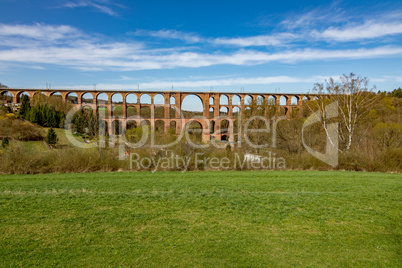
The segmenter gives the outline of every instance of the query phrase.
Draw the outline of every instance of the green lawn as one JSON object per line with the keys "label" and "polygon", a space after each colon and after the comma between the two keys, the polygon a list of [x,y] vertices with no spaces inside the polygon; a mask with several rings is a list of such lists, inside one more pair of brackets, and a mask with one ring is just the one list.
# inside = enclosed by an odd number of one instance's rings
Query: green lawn
{"label": "green lawn", "polygon": [[36,152],[40,152],[47,151],[48,150],[44,142],[42,141],[28,141],[24,142],[17,142],[23,144],[27,150],[28,149],[30,151]]}
{"label": "green lawn", "polygon": [[[66,133],[64,129],[57,128],[53,128],[56,133],[58,141],[57,142],[57,146],[73,146],[73,145],[69,140],[66,135]],[[73,134],[72,137],[77,141],[80,143],[84,143],[84,140],[82,136],[80,135]],[[50,128],[45,127],[42,129],[46,130],[44,132],[46,135],[47,133]],[[43,145],[44,145],[42,141],[40,141]],[[48,150],[46,147],[44,148],[47,150]]]}
{"label": "green lawn", "polygon": [[226,172],[106,173],[76,174],[16,175],[0,176],[0,267],[21,266],[120,266],[237,267],[309,266],[318,267],[328,266],[335,267],[401,267],[402,199],[402,178],[400,174],[341,172],[277,171]]}

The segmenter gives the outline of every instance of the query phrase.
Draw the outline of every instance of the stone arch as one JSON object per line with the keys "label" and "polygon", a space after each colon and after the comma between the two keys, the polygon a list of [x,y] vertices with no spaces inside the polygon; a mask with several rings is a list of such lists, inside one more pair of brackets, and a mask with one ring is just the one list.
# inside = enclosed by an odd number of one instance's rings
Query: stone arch
{"label": "stone arch", "polygon": [[78,95],[74,92],[71,92],[67,93],[66,97],[66,101],[67,103],[78,104]]}
{"label": "stone arch", "polygon": [[265,103],[265,97],[261,95],[258,95],[256,99],[256,104],[260,106],[263,106]]}
{"label": "stone arch", "polygon": [[127,130],[135,128],[137,128],[137,122],[134,120],[128,120],[126,123],[126,128]]}
{"label": "stone arch", "polygon": [[184,97],[181,104],[181,111],[185,119],[186,118],[191,118],[195,116],[202,116],[203,114],[203,109],[204,107],[202,98],[199,95],[195,94],[189,94]]}
{"label": "stone arch", "polygon": [[81,103],[84,104],[92,104],[94,103],[93,96],[91,93],[87,92],[87,93],[82,94],[81,99]]}
{"label": "stone arch", "polygon": [[219,105],[229,105],[229,97],[227,95],[223,94],[222,94],[219,99]]}
{"label": "stone arch", "polygon": [[221,133],[228,133],[229,127],[229,121],[225,119],[223,120],[222,120],[220,125]]}
{"label": "stone arch", "polygon": [[297,96],[293,96],[291,99],[291,105],[298,105],[299,99],[299,97]]}
{"label": "stone arch", "polygon": [[126,98],[126,103],[129,104],[137,104],[137,95],[133,93],[131,93],[127,95]]}
{"label": "stone arch", "polygon": [[108,118],[108,107],[107,107],[103,105],[99,105],[101,106],[97,106],[97,113],[100,118]]}
{"label": "stone arch", "polygon": [[83,112],[87,112],[91,114],[93,113],[93,108],[90,106],[85,105],[81,107],[81,109]]}
{"label": "stone arch", "polygon": [[227,95],[223,94],[220,96],[219,103],[221,105],[229,105],[229,99]]}
{"label": "stone arch", "polygon": [[61,93],[59,92],[52,92],[50,95],[50,97],[61,98],[63,97]]}
{"label": "stone arch", "polygon": [[115,93],[111,96],[111,100],[112,104],[123,104],[123,96],[119,93]]}
{"label": "stone arch", "polygon": [[191,120],[186,124],[185,128],[188,133],[191,140],[197,142],[202,142],[203,127],[202,123],[196,120]]}
{"label": "stone arch", "polygon": [[152,103],[151,98],[152,97],[148,94],[144,93],[145,94],[141,94],[140,99],[140,104],[150,104]]}
{"label": "stone arch", "polygon": [[172,105],[176,104],[176,98],[173,96],[171,96],[169,100],[170,104]]}
{"label": "stone arch", "polygon": [[165,131],[165,122],[162,120],[156,120],[155,123],[155,132],[164,133]]}
{"label": "stone arch", "polygon": [[115,135],[121,135],[123,131],[122,122],[119,120],[113,120],[112,125],[112,134]]}
{"label": "stone arch", "polygon": [[116,118],[117,117],[121,118],[125,115],[123,115],[123,110],[122,106],[118,105],[116,106],[115,106],[111,109],[113,109],[112,112],[112,116]]}
{"label": "stone arch", "polygon": [[[35,104],[38,101],[44,101],[46,98],[47,97],[45,93],[41,91],[36,91],[33,95],[32,100]],[[73,94],[77,95],[74,93],[73,93]],[[78,96],[77,99],[78,100]],[[78,101],[76,102],[78,103]]]}
{"label": "stone arch", "polygon": [[130,106],[126,108],[127,116],[126,114],[127,118],[134,117],[138,116],[137,115],[137,108],[132,106]]}
{"label": "stone arch", "polygon": [[107,104],[109,100],[109,98],[107,94],[105,93],[98,93],[96,97],[96,103],[99,104]]}
{"label": "stone arch", "polygon": [[276,105],[277,100],[276,96],[271,95],[270,97],[269,95],[268,101],[268,105],[272,105],[270,106]]}
{"label": "stone arch", "polygon": [[234,95],[232,98],[232,105],[235,105],[240,106],[241,104],[241,97],[238,95]]}
{"label": "stone arch", "polygon": [[239,116],[240,115],[240,111],[241,111],[239,107],[238,106],[234,106],[236,107],[233,107],[232,111],[232,115],[235,116]]}
{"label": "stone arch", "polygon": [[214,105],[214,97],[210,97],[209,100],[209,105]]}
{"label": "stone arch", "polygon": [[309,97],[307,96],[303,96],[302,101],[304,103],[309,101]]}
{"label": "stone arch", "polygon": [[163,106],[156,106],[154,110],[154,117],[157,118],[165,118],[165,110]]}
{"label": "stone arch", "polygon": [[287,103],[288,97],[284,95],[282,95],[279,100],[279,104],[280,106],[284,106],[288,104]]}
{"label": "stone arch", "polygon": [[228,135],[225,134],[221,136],[221,141],[228,141]]}
{"label": "stone arch", "polygon": [[[41,91],[36,91],[33,95],[34,97],[40,95],[44,95],[45,97],[45,93]],[[71,92],[67,94],[67,95],[71,93],[73,93],[76,95],[78,95],[74,93],[75,92]]]}
{"label": "stone arch", "polygon": [[154,104],[157,105],[163,105],[165,104],[165,100],[163,95],[162,94],[158,94],[154,96]]}
{"label": "stone arch", "polygon": [[21,99],[23,95],[25,95],[29,97],[29,99],[31,99],[31,95],[28,93],[24,91],[20,91],[22,92],[18,92],[16,96],[16,102],[19,103],[21,102]]}
{"label": "stone arch", "polygon": [[13,103],[14,97],[14,95],[9,91],[3,91],[0,93],[1,99],[2,99],[6,101],[8,102],[6,103]]}
{"label": "stone arch", "polygon": [[141,106],[140,111],[140,116],[143,118],[151,118],[151,110],[149,106]]}
{"label": "stone arch", "polygon": [[251,105],[253,100],[253,97],[251,95],[247,95],[246,97],[245,95],[244,101],[244,105]]}
{"label": "stone arch", "polygon": [[228,108],[224,106],[220,108],[219,115],[222,116],[228,116]]}

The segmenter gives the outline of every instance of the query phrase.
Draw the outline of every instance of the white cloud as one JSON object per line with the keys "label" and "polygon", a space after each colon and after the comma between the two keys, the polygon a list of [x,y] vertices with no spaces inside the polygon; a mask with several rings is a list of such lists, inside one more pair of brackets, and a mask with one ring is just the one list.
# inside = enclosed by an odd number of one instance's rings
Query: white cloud
{"label": "white cloud", "polygon": [[129,32],[130,35],[141,36],[149,36],[157,38],[166,39],[175,39],[184,41],[188,43],[198,43],[204,40],[198,35],[194,33],[190,33],[174,30],[162,30],[154,31],[139,29],[137,29],[137,30],[133,32]]}
{"label": "white cloud", "polygon": [[309,43],[317,41],[321,41],[332,42],[332,41],[341,42],[360,41],[366,39],[372,39],[400,34],[402,34],[402,21],[367,21],[362,24],[347,24],[341,27],[330,27],[323,30],[307,30],[302,33],[283,32],[272,35],[260,35],[248,37],[228,38],[218,38],[213,41],[214,43],[222,45],[232,45],[241,47],[260,46],[270,46],[277,47],[286,46],[297,41],[301,41]]}
{"label": "white cloud", "polygon": [[310,41],[317,40],[342,42],[359,41],[366,39],[373,39],[391,35],[402,34],[402,10],[396,9],[391,11],[365,12],[364,10],[344,9],[340,7],[340,2],[335,1],[331,5],[326,7],[320,6],[312,10],[298,14],[289,14],[287,18],[280,22],[278,26],[282,26],[289,31],[293,31],[304,32],[305,41]]}
{"label": "white cloud", "polygon": [[217,44],[230,45],[238,46],[242,47],[257,46],[282,46],[298,38],[298,35],[291,33],[279,33],[275,35],[263,35],[247,37],[229,38],[216,38],[213,42]]}
{"label": "white cloud", "polygon": [[352,26],[348,25],[344,27],[331,27],[321,32],[315,31],[312,32],[312,35],[320,39],[329,40],[333,40],[341,42],[350,41],[354,41],[364,39],[371,39],[391,35],[402,34],[402,21],[388,22],[382,22],[368,21],[361,25],[356,25]]}
{"label": "white cloud", "polygon": [[77,37],[81,35],[81,32],[77,29],[73,27],[65,25],[59,25],[57,26],[38,24],[39,23],[31,25],[16,25],[0,24],[0,36],[7,37],[7,38],[14,37],[19,37],[35,39],[40,40],[55,40],[67,38]]}
{"label": "white cloud", "polygon": [[216,65],[255,65],[273,62],[278,62],[293,63],[303,61],[374,58],[392,56],[398,56],[402,54],[402,47],[391,47],[387,46],[368,49],[331,50],[317,49],[309,49],[289,50],[281,52],[272,53],[250,50],[241,50],[229,53],[167,52],[163,53],[150,50],[142,49],[140,45],[124,43],[111,43],[107,44],[83,43],[68,47],[58,47],[60,46],[16,48],[0,50],[0,61],[7,62],[37,64],[52,64],[76,68],[83,70],[102,70],[125,71],[155,69],[170,69],[182,67],[189,68],[194,68],[211,66]]}
{"label": "white cloud", "polygon": [[[116,12],[109,6],[110,4],[108,0],[79,0],[77,1],[69,1],[63,4],[62,7],[72,8],[83,7],[90,7],[94,8],[98,11],[112,16],[116,16],[119,14]],[[116,6],[123,7],[120,5],[114,5]]]}
{"label": "white cloud", "polygon": [[[391,81],[402,82],[402,76],[391,76],[386,75],[386,76],[381,77],[383,78],[375,78],[375,79],[384,81]],[[374,79],[370,79],[371,81],[376,82]]]}
{"label": "white cloud", "polygon": [[280,33],[273,35],[262,35],[246,37],[242,37],[230,38],[226,37],[210,38],[201,37],[201,36],[195,33],[184,32],[175,30],[162,30],[154,31],[139,29],[136,30],[127,34],[137,36],[148,36],[161,39],[173,39],[185,41],[187,43],[210,43],[218,45],[228,45],[241,47],[260,46],[283,46],[290,42],[294,41],[296,39],[300,36],[292,33]]}
{"label": "white cloud", "polygon": [[303,12],[299,14],[289,14],[286,19],[282,20],[280,23],[280,25],[292,30],[297,29],[308,29],[325,26],[331,24],[345,22],[351,19],[352,16],[348,15],[343,9],[338,6],[338,2],[334,1],[331,5],[326,7],[320,6],[308,11]]}

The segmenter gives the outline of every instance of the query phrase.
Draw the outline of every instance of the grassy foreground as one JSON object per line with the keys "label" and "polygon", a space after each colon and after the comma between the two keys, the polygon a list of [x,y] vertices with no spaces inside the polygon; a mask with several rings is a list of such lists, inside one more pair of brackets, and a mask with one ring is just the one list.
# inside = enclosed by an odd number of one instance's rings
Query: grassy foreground
{"label": "grassy foreground", "polygon": [[219,266],[250,267],[273,266],[323,266],[342,267],[353,266],[370,267],[383,266],[396,267],[402,265],[401,255],[402,219],[401,215],[402,195],[402,178],[400,174],[359,173],[353,172],[266,171],[231,171],[227,172],[159,173],[101,173],[79,174],[15,175],[0,176],[0,267],[19,266],[174,266],[183,267],[202,266],[214,267]]}

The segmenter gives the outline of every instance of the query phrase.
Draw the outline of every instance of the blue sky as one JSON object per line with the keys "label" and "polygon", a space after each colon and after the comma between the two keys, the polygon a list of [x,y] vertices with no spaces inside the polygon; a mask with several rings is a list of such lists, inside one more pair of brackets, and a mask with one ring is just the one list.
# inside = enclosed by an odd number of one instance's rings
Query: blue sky
{"label": "blue sky", "polygon": [[50,82],[52,88],[77,88],[92,89],[96,83],[96,89],[135,89],[174,90],[216,91],[253,92],[276,92],[305,93],[311,90],[315,82],[321,82],[330,76],[335,77],[352,72],[369,78],[378,90],[390,90],[402,86],[402,3],[395,1],[337,1],[333,2],[313,1],[154,1],[94,0],[35,0],[1,0],[0,5],[0,82],[10,87],[43,88]]}

